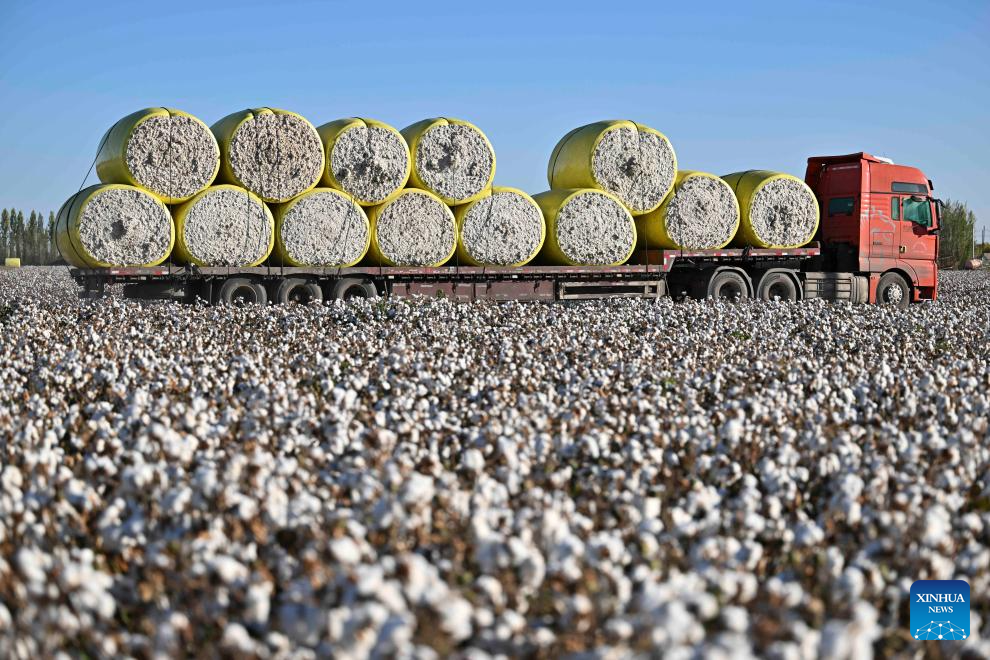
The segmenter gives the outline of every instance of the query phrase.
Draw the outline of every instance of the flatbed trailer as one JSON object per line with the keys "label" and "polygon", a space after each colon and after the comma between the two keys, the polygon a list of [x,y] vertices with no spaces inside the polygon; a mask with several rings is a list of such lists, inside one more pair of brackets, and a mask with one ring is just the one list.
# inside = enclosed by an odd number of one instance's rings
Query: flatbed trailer
{"label": "flatbed trailer", "polygon": [[104,296],[110,285],[123,285],[124,297],[146,299],[200,300],[214,304],[279,303],[381,296],[415,296],[444,297],[460,301],[485,300],[554,301],[625,297],[655,298],[670,295],[677,297],[774,298],[789,300],[818,297],[866,302],[866,278],[847,273],[825,273],[814,270],[821,257],[821,247],[816,243],[793,249],[728,248],[715,250],[653,250],[636,253],[633,264],[617,266],[562,266],[478,267],[469,266],[417,267],[364,266],[337,268],[263,266],[243,268],[181,266],[169,264],[147,268],[72,269],[71,274],[82,287],[81,297],[94,298]]}

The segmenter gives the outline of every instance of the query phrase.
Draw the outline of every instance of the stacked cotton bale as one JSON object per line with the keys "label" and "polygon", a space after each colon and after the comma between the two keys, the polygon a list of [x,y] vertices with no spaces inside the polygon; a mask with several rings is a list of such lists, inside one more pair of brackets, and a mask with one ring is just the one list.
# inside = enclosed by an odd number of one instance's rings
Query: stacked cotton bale
{"label": "stacked cotton bale", "polygon": [[91,186],[70,197],[62,206],[57,216],[55,230],[56,245],[63,258],[71,265],[82,268],[121,266],[155,266],[167,259],[172,249],[175,237],[173,222],[168,209],[160,199],[137,187],[120,184],[104,184]]}
{"label": "stacked cotton bale", "polygon": [[640,249],[682,249],[693,250],[716,249],[727,246],[735,235],[740,223],[740,212],[738,203],[732,188],[723,180],[716,175],[700,172],[684,170],[678,172],[674,185],[673,193],[654,211],[636,218]]}
{"label": "stacked cotton bale", "polygon": [[454,207],[459,235],[457,251],[459,261],[465,265],[480,266],[521,266],[535,258],[544,244],[546,230],[542,210],[534,199],[520,190],[508,187],[493,186],[480,199]]}
{"label": "stacked cotton bale", "polygon": [[644,125],[625,120],[596,122],[573,130],[560,140],[553,151],[548,168],[548,178],[551,189],[592,188],[606,191],[618,198],[629,210],[632,215],[642,215],[655,210],[672,190],[677,170],[676,156],[670,142],[662,133]]}
{"label": "stacked cotton bale", "polygon": [[203,266],[249,267],[259,265],[267,259],[273,248],[275,228],[271,211],[257,195],[241,187],[222,183],[202,191],[173,210],[176,237],[173,258],[180,263]]}
{"label": "stacked cotton bale", "polygon": [[116,122],[103,137],[96,161],[97,175],[103,183],[132,185],[146,190],[169,204],[185,201],[211,184],[217,176],[220,165],[220,151],[216,140],[207,125],[193,116],[178,110],[166,108],[147,108],[131,114]]}
{"label": "stacked cotton bale", "polygon": [[456,220],[451,209],[436,196],[426,191],[413,188],[407,188],[400,191],[391,201],[368,208],[371,240],[366,263],[381,266],[439,266],[449,261],[455,252],[457,241],[457,231]]}
{"label": "stacked cotton bale", "polygon": [[591,189],[567,189],[547,191],[534,196],[546,219],[546,239],[540,254],[541,260],[549,264],[564,265],[619,265],[628,260],[636,244],[636,227],[632,216],[619,199],[607,192]]}
{"label": "stacked cotton bale", "polygon": [[493,182],[496,164],[494,150],[484,133],[477,127],[469,122],[457,119],[433,118],[414,123],[401,131],[409,146],[412,159],[412,169],[408,185],[431,192],[446,204],[453,206],[470,202],[481,197]]}
{"label": "stacked cotton bale", "polygon": [[722,176],[735,193],[740,205],[740,228],[732,244],[739,246],[751,246],[761,248],[793,248],[802,246],[811,241],[817,230],[819,219],[819,209],[816,197],[810,187],[798,178],[787,174],[763,170],[752,170]]}
{"label": "stacked cotton bale", "polygon": [[321,266],[344,267],[356,265],[367,253],[370,243],[370,230],[369,221],[364,211],[351,196],[338,190],[327,188],[317,188],[301,194],[289,202],[274,207],[276,238],[272,259],[274,263],[290,266]]}
{"label": "stacked cotton bale", "polygon": [[655,211],[670,193],[676,173],[676,157],[669,140],[655,129],[629,121],[603,121],[576,128],[564,136],[553,149],[548,168],[548,180],[551,190],[535,196],[544,212],[547,224],[547,239],[541,254],[542,261],[555,264],[578,265],[618,265],[628,260],[637,244],[637,231],[633,216]]}
{"label": "stacked cotton bale", "polygon": [[376,120],[363,118],[350,118],[338,120],[321,125],[317,130],[324,146],[326,163],[322,179],[323,185],[340,190],[350,195],[360,206],[370,206],[384,203],[393,199],[406,184],[410,176],[411,164],[409,149],[402,134],[392,126]]}
{"label": "stacked cotton bale", "polygon": [[323,174],[324,166],[324,150],[319,135],[313,125],[300,115],[282,109],[262,108],[233,113],[216,122],[211,128],[219,143],[221,154],[220,181],[245,188],[267,202],[282,203],[316,186]]}

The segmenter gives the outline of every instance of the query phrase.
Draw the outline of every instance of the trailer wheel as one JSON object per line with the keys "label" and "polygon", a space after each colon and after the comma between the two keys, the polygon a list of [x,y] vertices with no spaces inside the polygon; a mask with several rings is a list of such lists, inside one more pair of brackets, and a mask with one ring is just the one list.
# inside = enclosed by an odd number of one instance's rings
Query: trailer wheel
{"label": "trailer wheel", "polygon": [[263,305],[267,303],[267,293],[262,285],[249,279],[240,277],[234,277],[226,279],[216,293],[214,303],[218,305],[240,307],[252,304]]}
{"label": "trailer wheel", "polygon": [[302,304],[307,304],[311,302],[319,302],[323,300],[323,293],[321,288],[317,284],[301,278],[285,278],[280,280],[276,289],[274,299],[277,304],[297,303]]}
{"label": "trailer wheel", "polygon": [[757,298],[764,301],[771,301],[778,298],[783,301],[794,302],[798,300],[798,293],[797,288],[793,280],[788,274],[781,272],[768,272],[761,278],[757,287]]}
{"label": "trailer wheel", "polygon": [[706,297],[735,300],[749,299],[749,287],[745,278],[738,272],[729,270],[725,270],[717,273],[710,279]]}
{"label": "trailer wheel", "polygon": [[901,309],[907,309],[911,296],[911,291],[910,287],[903,277],[898,274],[890,271],[882,276],[877,286],[876,295],[876,304],[881,305],[893,305]]}
{"label": "trailer wheel", "polygon": [[343,278],[334,282],[331,288],[331,298],[337,300],[346,300],[356,298],[373,298],[378,296],[377,290],[372,282],[358,278]]}

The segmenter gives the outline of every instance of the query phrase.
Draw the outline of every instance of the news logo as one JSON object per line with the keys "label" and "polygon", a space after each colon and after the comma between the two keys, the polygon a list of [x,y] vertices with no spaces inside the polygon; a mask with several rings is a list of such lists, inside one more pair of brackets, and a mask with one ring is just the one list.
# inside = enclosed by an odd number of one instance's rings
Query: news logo
{"label": "news logo", "polygon": [[917,580],[912,585],[910,592],[910,624],[912,637],[917,640],[934,640],[938,641],[961,640],[968,638],[970,626],[970,585],[962,580]]}

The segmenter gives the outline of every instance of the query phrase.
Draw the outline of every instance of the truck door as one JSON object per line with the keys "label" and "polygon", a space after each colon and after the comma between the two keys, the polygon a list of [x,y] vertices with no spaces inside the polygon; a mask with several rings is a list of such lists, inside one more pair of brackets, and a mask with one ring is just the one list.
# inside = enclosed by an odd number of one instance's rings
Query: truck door
{"label": "truck door", "polygon": [[892,216],[893,206],[891,208],[891,213],[888,213],[881,200],[885,199],[886,195],[875,193],[871,196],[875,205],[871,210],[870,227],[870,257],[876,259],[887,259],[895,257],[895,245],[898,235],[900,222]]}
{"label": "truck door", "polygon": [[925,196],[916,194],[900,196],[902,211],[902,219],[900,223],[899,258],[915,262],[921,261],[932,262],[935,258],[937,237],[931,233],[933,226],[933,217],[930,200]]}

